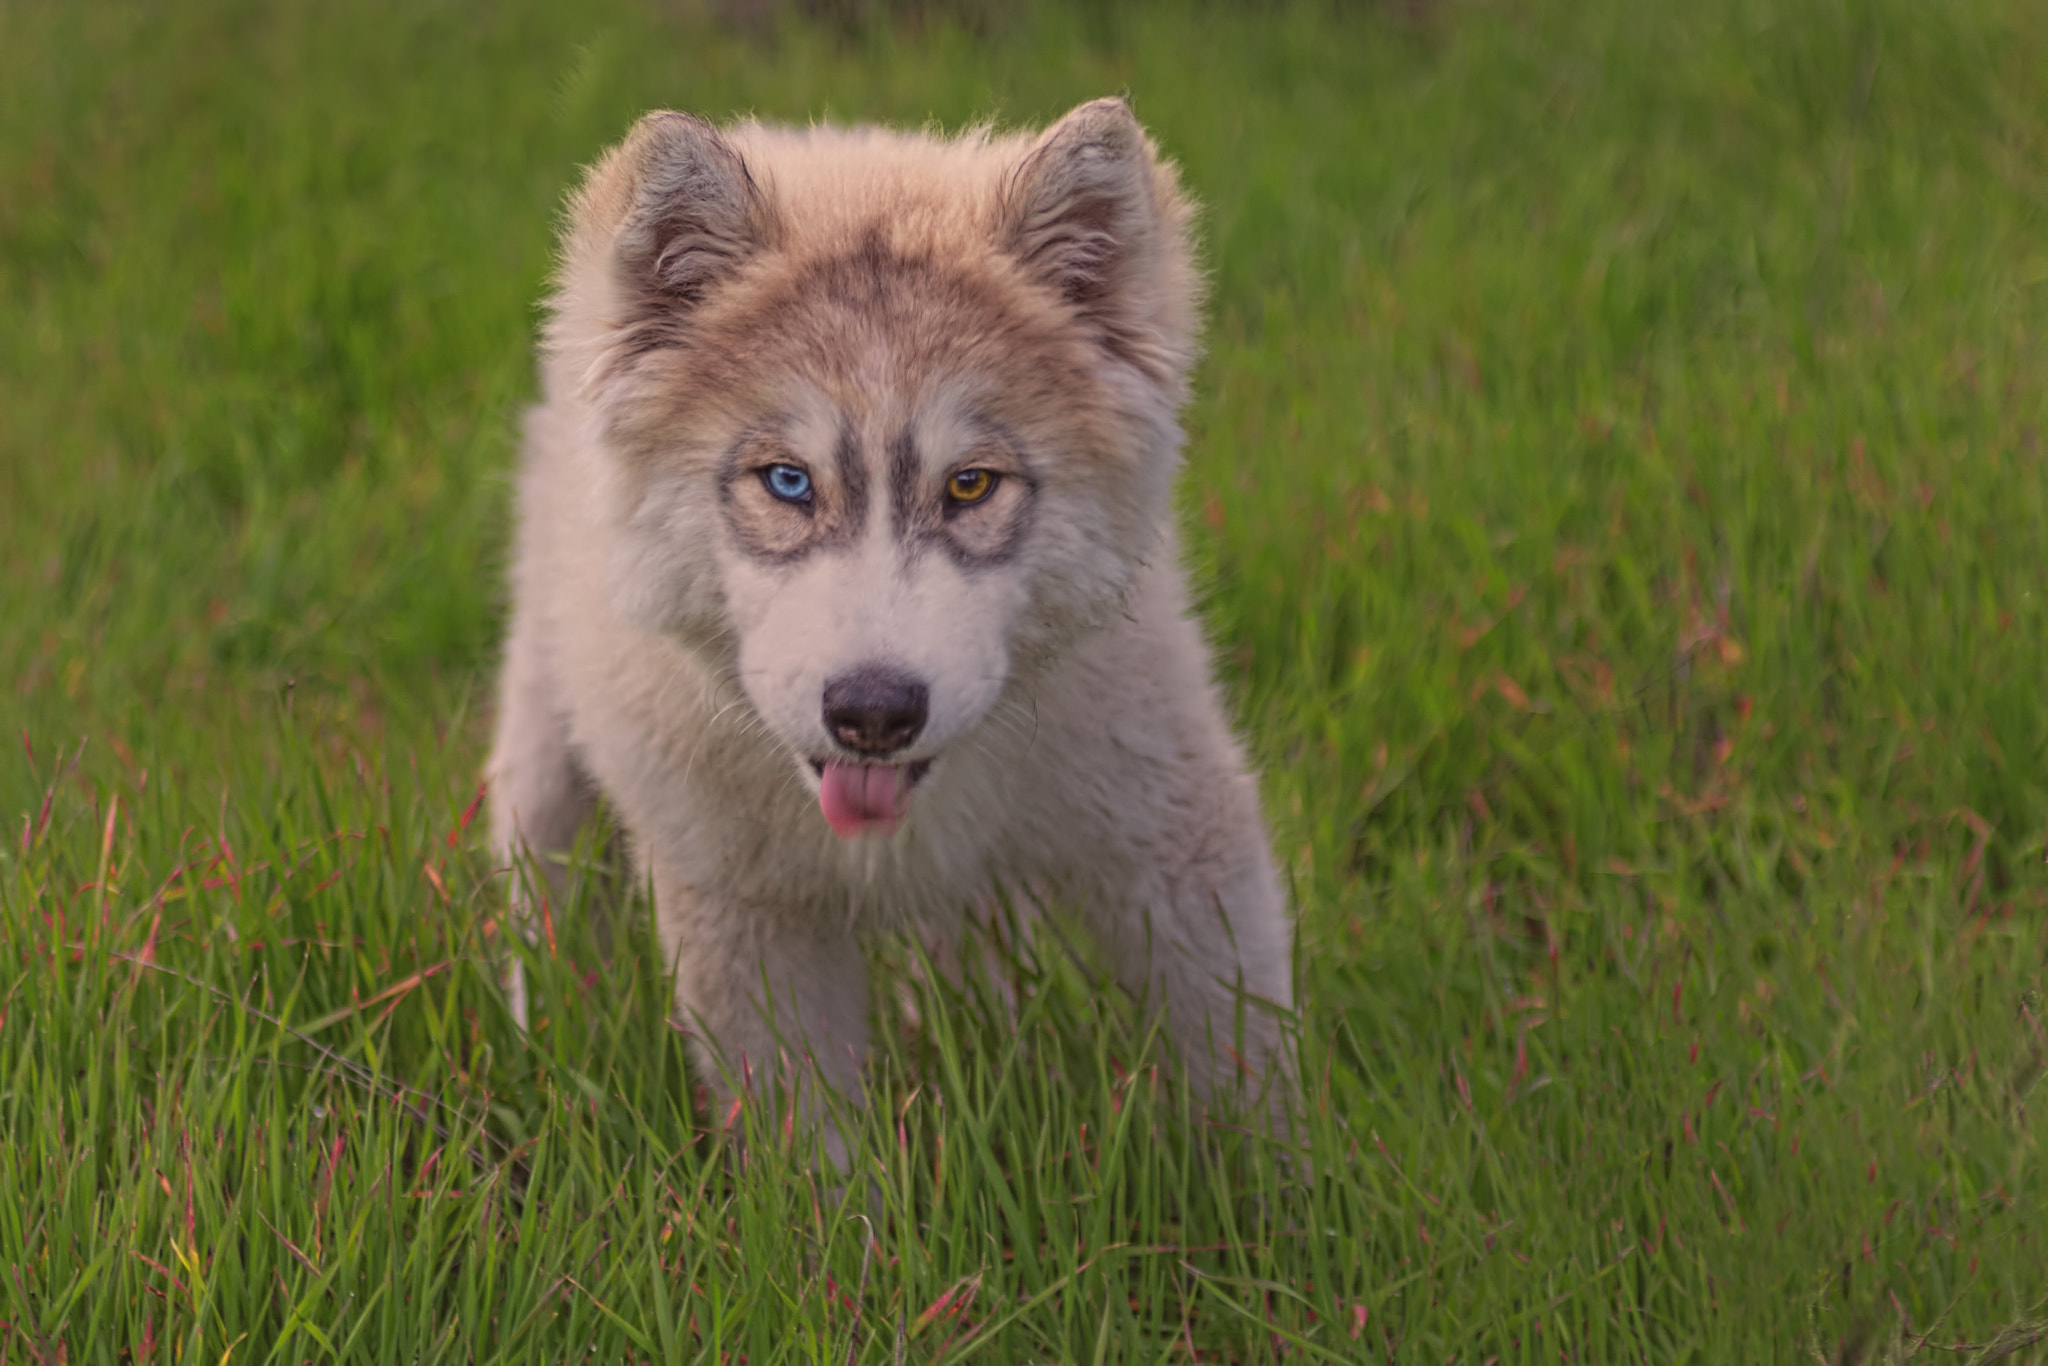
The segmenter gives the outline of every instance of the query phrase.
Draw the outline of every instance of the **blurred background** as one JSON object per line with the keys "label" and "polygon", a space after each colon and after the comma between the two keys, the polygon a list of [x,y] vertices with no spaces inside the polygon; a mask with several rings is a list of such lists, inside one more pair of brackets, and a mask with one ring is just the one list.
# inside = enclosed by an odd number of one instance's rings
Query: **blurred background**
{"label": "blurred background", "polygon": [[12,731],[167,740],[180,763],[281,688],[364,724],[432,734],[458,714],[473,749],[501,611],[507,485],[558,204],[580,168],[650,106],[788,120],[1035,124],[1102,92],[1126,92],[1199,197],[1215,306],[1191,426],[1185,510],[1228,685],[1262,755],[1303,873],[1332,893],[1469,819],[1576,857],[1635,857],[1646,836],[1611,815],[1667,786],[1671,803],[1744,801],[1790,839],[1829,807],[1852,839],[1892,800],[1923,820],[1966,806],[1995,828],[1989,857],[2005,879],[2043,836],[2042,565],[2043,76],[2048,16],[2023,3],[1482,3],[1062,4],[857,0],[278,6],[212,0],[176,5],[7,5],[0,23],[0,682]]}

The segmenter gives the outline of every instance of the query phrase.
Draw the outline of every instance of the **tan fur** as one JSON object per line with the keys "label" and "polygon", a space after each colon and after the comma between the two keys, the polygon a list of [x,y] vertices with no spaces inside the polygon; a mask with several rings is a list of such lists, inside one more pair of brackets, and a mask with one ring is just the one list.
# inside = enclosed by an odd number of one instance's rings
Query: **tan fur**
{"label": "tan fur", "polygon": [[[1205,1094],[1238,1071],[1223,1042],[1263,1073],[1283,1069],[1275,1012],[1291,1004],[1288,924],[1250,776],[1224,721],[1182,581],[1170,499],[1200,297],[1186,197],[1124,104],[1098,100],[1036,137],[738,125],[722,132],[679,114],[651,114],[589,173],[570,210],[520,485],[512,617],[491,768],[494,836],[503,855],[565,850],[599,790],[609,798],[652,885],[678,1006],[727,1080],[805,1057],[836,1087],[852,1089],[867,1045],[867,996],[858,935],[908,926],[944,940],[999,886],[1075,908],[1096,932],[1123,983],[1165,1007],[1191,1077]],[[837,839],[819,812],[824,761],[849,762],[820,713],[820,688],[875,659],[929,684],[929,714],[917,741],[887,762],[930,764],[893,836]],[[989,470],[995,491],[972,508],[948,499],[950,471]],[[793,504],[764,482],[777,461],[806,471],[806,501]]]}

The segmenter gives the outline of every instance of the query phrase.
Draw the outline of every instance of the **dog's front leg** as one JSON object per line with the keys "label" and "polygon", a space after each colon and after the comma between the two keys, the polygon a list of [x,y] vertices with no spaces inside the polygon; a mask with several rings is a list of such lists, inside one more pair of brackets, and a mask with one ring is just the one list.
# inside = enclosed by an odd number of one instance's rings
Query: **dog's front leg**
{"label": "dog's front leg", "polygon": [[1293,1076],[1282,1023],[1293,1007],[1291,927],[1260,826],[1248,821],[1242,831],[1217,832],[1182,854],[1140,871],[1128,885],[1089,908],[1119,983],[1165,1014],[1168,1036],[1198,1101],[1208,1108],[1262,1098],[1278,1129],[1284,1131]]}
{"label": "dog's front leg", "polygon": [[[492,754],[487,767],[492,845],[497,862],[511,874],[510,910],[513,927],[532,943],[538,925],[537,898],[550,895],[559,906],[567,877],[561,859],[573,847],[579,830],[595,809],[595,793],[572,748],[567,723],[547,661],[543,635],[534,609],[515,609],[501,680],[497,723]],[[528,993],[522,960],[512,954],[503,981],[510,1010],[521,1030],[528,1026]],[[538,869],[538,887],[528,872]]]}
{"label": "dog's front leg", "polygon": [[674,970],[676,1019],[692,1036],[693,1050],[716,1099],[716,1120],[736,1125],[745,1106],[759,1106],[757,1131],[782,1132],[785,1119],[802,1125],[822,1124],[828,1157],[843,1169],[847,1148],[821,1088],[829,1088],[848,1103],[857,1103],[869,1044],[866,969],[857,939],[839,926],[804,921],[785,912],[756,913],[715,900],[662,869],[657,861],[652,879],[664,949]]}

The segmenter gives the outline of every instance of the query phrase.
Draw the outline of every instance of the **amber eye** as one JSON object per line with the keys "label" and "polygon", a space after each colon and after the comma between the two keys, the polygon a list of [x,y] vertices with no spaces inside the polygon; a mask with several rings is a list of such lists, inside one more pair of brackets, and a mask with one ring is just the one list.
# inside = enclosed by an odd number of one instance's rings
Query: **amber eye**
{"label": "amber eye", "polygon": [[976,468],[958,471],[950,477],[947,488],[950,497],[957,504],[974,504],[984,500],[992,493],[999,481],[999,476],[991,470]]}

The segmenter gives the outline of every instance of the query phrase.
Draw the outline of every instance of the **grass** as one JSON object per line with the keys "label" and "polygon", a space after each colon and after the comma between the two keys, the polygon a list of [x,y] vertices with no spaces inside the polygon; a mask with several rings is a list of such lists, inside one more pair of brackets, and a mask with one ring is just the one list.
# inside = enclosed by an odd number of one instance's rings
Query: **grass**
{"label": "grass", "polygon": [[[737,34],[682,5],[312,6],[0,4],[0,686],[13,756],[0,766],[0,1360],[1411,1361],[2048,1360],[2048,1090],[2048,647],[2048,11],[2020,0],[1470,6],[1068,7]],[[759,1135],[742,1163],[692,1096],[633,899],[611,947],[572,912],[533,965],[551,1007],[528,1042],[508,1027],[492,970],[501,886],[471,824],[499,619],[507,483],[554,211],[576,168],[651,104],[788,117],[1033,121],[1125,87],[1202,198],[1216,295],[1184,486],[1188,533],[1230,695],[1255,749],[1299,917],[1306,1167],[1255,1136],[1191,1123],[1130,1011],[1055,945],[1013,961],[1023,1012],[923,985],[882,1001],[884,1049],[855,1145],[868,1182],[822,1186],[802,1146]]]}

